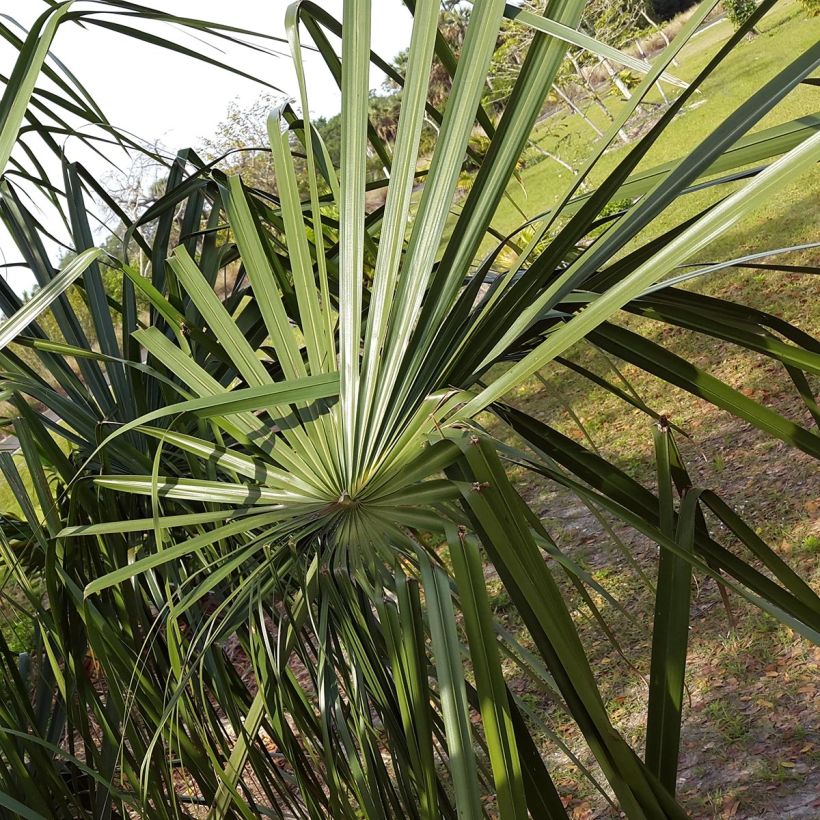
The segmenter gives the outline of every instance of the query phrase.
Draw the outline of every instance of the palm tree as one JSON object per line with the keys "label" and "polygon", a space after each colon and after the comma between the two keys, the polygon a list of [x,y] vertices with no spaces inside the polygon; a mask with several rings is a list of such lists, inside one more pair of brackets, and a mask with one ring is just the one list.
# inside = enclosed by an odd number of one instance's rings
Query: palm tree
{"label": "palm tree", "polygon": [[[287,18],[303,111],[273,110],[268,129],[278,194],[252,189],[184,150],[169,164],[165,193],[136,219],[120,216],[151,263],[150,276],[92,244],[87,199],[100,185],[59,149],[67,117],[101,123],[106,139],[126,142],[62,65],[44,61],[55,30],[68,21],[110,25],[101,8],[137,37],[149,17],[195,27],[202,36],[240,38],[244,33],[109,0],[86,12],[55,3],[17,45],[20,57],[0,103],[0,215],[42,289],[25,305],[0,281],[0,389],[14,404],[24,465],[0,453],[0,467],[20,502],[21,517],[3,520],[2,557],[32,630],[29,649],[17,658],[0,638],[3,695],[0,705],[0,806],[20,817],[502,817],[567,817],[539,744],[539,720],[508,687],[511,668],[543,689],[577,726],[607,785],[602,792],[630,818],[685,817],[675,794],[692,572],[710,576],[815,642],[820,636],[820,601],[810,587],[714,492],[692,485],[667,420],[591,371],[586,373],[656,420],[657,492],[510,402],[511,391],[581,340],[638,366],[816,457],[819,437],[613,320],[624,308],[779,360],[817,421],[806,375],[820,372],[817,341],[769,314],[678,287],[711,270],[681,268],[687,259],[812,166],[820,155],[817,117],[749,134],[751,128],[818,66],[817,52],[799,55],[678,161],[639,172],[637,166],[699,86],[775,3],[766,0],[596,189],[577,195],[608,145],[714,5],[705,1],[649,69],[554,210],[537,218],[513,264],[498,269],[494,259],[517,238],[506,237],[486,256],[481,245],[569,45],[610,53],[577,31],[584,2],[559,0],[538,17],[494,0],[474,4],[443,111],[428,102],[430,66],[441,53],[438,0],[417,0],[395,144],[391,152],[368,123],[370,0],[346,0],[341,25],[313,3],[294,3]],[[592,606],[595,582],[563,554],[521,492],[521,474],[557,483],[660,545],[644,758],[615,730],[557,578],[563,575]],[[339,80],[342,95],[340,168],[333,167],[310,120],[299,37],[305,29]],[[504,14],[536,31],[497,127],[478,106]],[[55,272],[24,190],[38,190],[67,217],[77,256]],[[658,238],[642,230],[695,185],[715,185],[722,198]],[[452,202],[476,119],[491,134],[490,146],[452,225]],[[367,143],[389,159],[386,203],[372,215],[365,213]],[[521,621],[523,638],[501,629],[490,609],[484,568],[496,571]],[[65,293],[72,284],[83,292],[95,324],[98,350],[87,344]],[[426,173],[417,172],[417,151],[425,115],[441,129]],[[308,168],[309,192],[302,201],[290,151],[295,136]],[[63,183],[54,187],[38,169],[50,147],[63,165]],[[228,264],[240,269],[232,290],[217,297],[217,273]],[[105,268],[121,272],[121,292],[105,292],[100,279]],[[49,381],[20,358],[19,347],[34,351]],[[50,309],[60,334],[43,334],[38,318]],[[631,206],[600,218],[608,203],[626,199]],[[729,550],[716,521],[745,548]],[[63,90],[55,95],[39,84],[41,73]],[[138,313],[137,292],[151,305]],[[341,33],[341,57],[330,44]]]}

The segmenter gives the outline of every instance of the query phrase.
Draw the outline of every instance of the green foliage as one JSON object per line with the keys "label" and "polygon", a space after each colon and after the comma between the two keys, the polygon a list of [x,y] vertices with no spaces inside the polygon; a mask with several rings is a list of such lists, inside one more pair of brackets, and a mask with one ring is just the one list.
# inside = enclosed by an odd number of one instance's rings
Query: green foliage
{"label": "green foliage", "polygon": [[[201,147],[204,157],[210,162],[218,162],[218,167],[228,173],[241,175],[247,186],[274,193],[278,190],[267,141],[267,116],[277,100],[269,93],[262,93],[247,107],[241,107],[237,101],[231,102],[225,117],[217,126],[213,135],[203,140]],[[391,146],[395,139],[401,98],[401,92],[388,90],[385,94],[370,92],[369,115],[379,139]],[[341,116],[319,117],[313,123],[317,135],[322,141],[332,163],[338,167],[341,154]],[[372,180],[382,179],[384,171],[382,159],[378,153],[370,150],[367,159],[368,178]],[[299,186],[306,195],[308,187],[308,171],[306,161],[299,155],[293,157]],[[293,151],[298,152],[298,142],[293,135],[291,140]],[[323,193],[328,193],[327,183],[320,179],[320,187]]]}
{"label": "green foliage", "polygon": [[726,12],[727,16],[736,30],[747,21],[754,13],[757,7],[755,0],[722,0],[722,4]]}
{"label": "green foliage", "polygon": [[809,535],[804,539],[800,545],[800,549],[810,553],[820,553],[820,536],[814,535]]}
{"label": "green foliage", "polygon": [[274,104],[273,94],[264,91],[248,107],[240,106],[237,100],[231,102],[224,118],[216,127],[214,133],[203,140],[202,149],[204,157],[210,161],[221,160],[220,165],[226,172],[241,174],[248,185],[275,193],[276,187],[267,142],[266,122],[268,113]]}
{"label": "green foliage", "polygon": [[[42,288],[26,305],[0,285],[0,390],[15,401],[24,465],[0,453],[0,468],[22,511],[1,521],[0,556],[30,625],[28,652],[18,659],[0,636],[3,697],[0,709],[0,806],[19,817],[180,817],[206,807],[211,818],[294,817],[567,817],[541,742],[543,725],[513,681],[529,680],[538,696],[555,700],[596,764],[592,785],[629,818],[684,818],[674,796],[690,616],[690,577],[710,577],[813,641],[820,642],[820,600],[809,584],[714,491],[694,484],[666,418],[602,374],[582,368],[581,374],[657,424],[657,489],[638,482],[605,457],[514,405],[516,390],[550,361],[572,368],[565,355],[579,340],[691,393],[809,456],[820,457],[818,435],[617,321],[621,308],[771,358],[811,415],[817,412],[807,379],[820,373],[817,340],[769,314],[679,287],[715,270],[688,268],[687,261],[815,166],[820,148],[817,117],[752,131],[818,64],[812,52],[796,54],[776,78],[757,87],[685,156],[649,169],[644,160],[675,118],[772,4],[766,0],[596,187],[580,187],[712,7],[702,4],[619,109],[552,212],[522,216],[518,229],[506,238],[492,224],[582,18],[583,2],[550,3],[535,31],[498,122],[480,105],[505,16],[519,13],[501,0],[475,4],[468,20],[440,19],[438,1],[413,3],[414,26],[395,128],[374,127],[396,118],[392,102],[369,96],[369,2],[346,0],[342,27],[313,3],[294,6],[287,19],[295,71],[304,76],[299,36],[307,29],[321,56],[338,73],[344,106],[333,126],[310,122],[310,100],[273,110],[265,129],[276,194],[212,167],[186,149],[168,166],[160,196],[138,215],[121,214],[125,233],[151,262],[149,268],[90,247],[86,201],[93,182],[57,148],[70,196],[52,203],[69,211],[77,256],[56,271],[41,252],[40,224],[6,179],[0,190],[0,215]],[[618,646],[601,601],[626,609],[562,548],[525,489],[534,479],[559,485],[660,547],[658,594],[646,659],[653,666],[644,761],[616,729],[597,684],[601,674],[572,616],[581,600],[601,633]],[[19,128],[42,65],[37,29],[20,47],[20,60],[0,106],[1,141],[24,163],[29,139],[44,153],[65,117],[100,120],[87,96],[60,67],[67,96],[38,96],[38,132]],[[525,632],[521,639],[500,628],[484,584],[491,572]],[[94,350],[66,293],[79,278],[99,350]],[[687,211],[690,188],[707,184],[721,194],[718,203]],[[477,159],[482,161],[454,217],[451,212],[465,161]],[[40,379],[7,344],[31,349],[54,383]],[[154,14],[212,39],[227,33],[216,26]],[[457,59],[437,30],[464,24]],[[670,210],[679,218],[658,238],[644,230]],[[428,163],[419,154],[428,122],[439,132]],[[386,201],[368,214],[367,185],[386,189]],[[434,72],[446,73],[444,99],[430,100]],[[108,304],[105,277],[119,276],[121,300]],[[231,288],[219,288],[217,274],[230,264],[238,270]],[[98,16],[74,11],[71,19],[95,26]],[[389,178],[371,179],[376,161],[390,170]],[[149,14],[122,4],[138,25]],[[736,736],[729,713],[714,715]],[[329,37],[341,33],[341,61]],[[478,124],[490,143],[475,144]]]}
{"label": "green foliage", "polygon": [[616,4],[611,3],[606,0],[592,0],[585,5],[582,26],[586,30],[600,41],[621,48],[632,42],[638,32],[642,31],[646,26],[647,22],[643,15],[645,8],[644,0],[629,0]]}

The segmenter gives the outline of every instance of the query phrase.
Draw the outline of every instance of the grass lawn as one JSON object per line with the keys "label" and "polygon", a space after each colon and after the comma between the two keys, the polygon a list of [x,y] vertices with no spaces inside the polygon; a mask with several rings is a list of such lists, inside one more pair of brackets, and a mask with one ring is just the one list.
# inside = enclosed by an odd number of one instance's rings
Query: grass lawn
{"label": "grass lawn", "polygon": [[[760,27],[761,35],[743,44],[704,86],[703,99],[679,116],[676,126],[652,151],[643,166],[649,167],[688,152],[754,88],[774,75],[798,53],[820,40],[820,17],[807,19],[800,4],[791,0],[774,9]],[[608,393],[557,365],[542,371],[549,385],[546,389],[535,379],[517,391],[516,399],[536,403],[542,415],[566,420],[565,428],[580,436],[582,432],[566,410],[569,404],[598,445],[644,474],[652,445],[643,414],[625,407]],[[740,389],[810,427],[810,419],[781,368],[770,360],[734,349],[720,341],[623,313],[618,321],[663,344]],[[815,167],[792,187],[703,250],[698,261],[718,261],[768,249],[818,240],[817,204],[820,199],[820,168]],[[728,269],[688,285],[694,289],[774,313],[815,336],[820,332],[820,289],[814,276],[765,271]],[[695,432],[705,430],[712,417],[716,420],[705,435],[714,434],[714,424],[730,423],[727,415],[679,390],[659,382],[634,368],[625,367],[620,370],[649,404]],[[527,193],[526,210],[533,215],[550,207],[570,177],[553,161],[545,160],[523,172],[522,181]],[[732,30],[725,20],[709,28],[687,48],[675,73],[690,80]],[[816,86],[801,85],[758,126],[764,128],[817,111],[819,96]],[[564,156],[583,156],[583,147],[575,144],[594,132],[577,130],[579,117],[541,123],[538,138],[552,150],[560,150],[560,133],[576,127]],[[602,373],[611,366],[582,342],[569,355]],[[495,227],[510,231],[521,219],[506,200],[500,207]],[[820,264],[817,248],[776,257],[787,263]],[[607,153],[595,178],[599,182],[622,156],[628,145]],[[700,210],[717,196],[708,190],[688,195],[690,214]],[[656,235],[681,222],[680,212],[655,221],[647,230]],[[790,454],[792,466],[810,460],[800,454]],[[778,451],[786,446],[770,441],[760,445]],[[726,463],[716,460],[722,471]]]}
{"label": "grass lawn", "polygon": [[[747,97],[786,66],[795,56],[820,41],[820,17],[807,18],[797,0],[788,0],[771,11],[760,26],[760,35],[742,43],[703,85],[702,90],[653,147],[638,168],[638,172],[688,153]],[[746,249],[763,249],[781,244],[783,224],[789,224],[788,240],[792,245],[812,237],[813,215],[811,204],[816,203],[820,189],[820,171],[816,171],[780,194],[780,200],[725,235],[702,253],[702,259],[735,256]],[[535,215],[554,205],[573,178],[570,172],[548,158],[526,169],[507,191],[524,213]],[[537,143],[577,167],[585,159],[597,135],[576,115],[550,117],[538,125],[533,136]],[[731,25],[724,20],[702,32],[682,51],[678,66],[669,70],[684,81],[692,80],[731,33]],[[817,87],[803,84],[791,93],[752,130],[759,130],[819,111]],[[616,142],[590,175],[590,184],[598,185],[631,148]],[[502,201],[493,224],[502,232],[512,231],[522,222],[520,214],[509,201]],[[709,190],[688,195],[689,213],[695,213],[717,197]],[[667,216],[656,220],[645,235],[657,235],[682,220],[677,204],[674,218]],[[604,130],[605,118],[597,107],[590,104],[585,114]],[[661,97],[654,91],[648,101],[658,103]]]}
{"label": "grass lawn", "polygon": [[[730,599],[736,626],[731,626],[714,581],[699,578],[694,588],[679,796],[694,817],[819,817],[820,805],[813,803],[820,788],[820,700],[817,687],[820,651],[734,596]],[[608,360],[581,342],[568,357],[613,379],[613,364],[650,406],[684,428],[691,438],[678,441],[696,485],[713,488],[738,510],[815,586],[820,586],[820,477],[813,459],[761,434],[713,406],[631,367]],[[540,509],[555,540],[622,604],[623,611],[596,600],[622,644],[612,647],[568,584],[566,589],[614,722],[625,735],[640,746],[647,691],[645,683],[653,594],[617,549],[619,539],[651,575],[655,569],[657,548],[611,521],[609,530],[571,493],[535,481],[527,474],[520,489]],[[798,2],[783,2],[763,20],[759,35],[733,52],[639,167],[648,168],[689,152],[753,91],[820,39],[820,18],[808,19]],[[649,418],[556,364],[508,398],[584,444],[588,436],[604,454],[649,486],[654,486],[654,458]],[[687,358],[737,388],[805,426],[813,425],[781,365],[692,332],[622,314],[618,321]],[[817,168],[701,252],[696,261],[718,261],[764,250],[816,240],[820,173]],[[774,313],[816,337],[820,331],[820,288],[814,276],[728,269],[689,287]],[[513,681],[513,688],[531,704],[544,728],[544,748],[561,791],[575,818],[617,816],[559,750],[550,733],[580,752],[575,728],[526,681]],[[552,206],[572,179],[569,172],[547,158],[525,170],[508,192],[524,212],[532,216]],[[534,136],[542,146],[576,166],[583,160],[596,134],[576,116],[557,116],[540,123]],[[686,81],[694,77],[732,30],[725,20],[703,32],[684,51],[674,73]],[[818,88],[803,84],[756,126],[758,130],[818,111]],[[687,209],[654,221],[643,236],[656,236],[716,199],[715,191],[688,194]],[[523,221],[515,206],[504,200],[493,225],[506,233]],[[619,145],[606,154],[590,181],[597,185],[630,148]],[[820,254],[813,250],[776,257],[786,263],[819,264]],[[515,630],[501,586],[495,582],[497,614]],[[603,115],[590,104],[587,115],[603,127]]]}

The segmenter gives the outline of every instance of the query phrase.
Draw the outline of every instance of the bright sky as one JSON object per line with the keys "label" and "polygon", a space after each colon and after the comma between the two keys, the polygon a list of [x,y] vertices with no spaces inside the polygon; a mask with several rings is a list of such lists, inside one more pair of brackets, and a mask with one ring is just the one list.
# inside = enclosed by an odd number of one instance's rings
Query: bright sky
{"label": "bright sky", "polygon": [[[83,29],[76,25],[62,25],[58,32],[53,51],[91,92],[112,123],[147,140],[159,140],[171,150],[198,144],[224,117],[229,103],[236,98],[249,104],[265,86],[147,44],[94,27]],[[174,14],[219,22],[283,37],[285,15],[289,0],[144,0],[145,4]],[[287,56],[278,57],[256,53],[225,43],[222,53],[188,33],[177,33],[166,26],[154,26],[152,32],[178,36],[187,47],[201,50],[215,58],[238,65],[250,74],[281,89],[287,96],[298,96],[295,76]],[[412,17],[399,0],[374,0],[373,5],[372,40],[374,51],[389,60],[409,43]],[[305,54],[311,113],[331,115],[339,111],[338,89],[317,55]],[[0,0],[0,14],[12,17],[26,27],[46,8],[45,0]],[[33,279],[21,269],[10,269],[8,279],[15,289],[30,288]],[[10,48],[0,48],[0,73],[8,77],[12,69],[14,53]],[[8,237],[0,231],[0,254],[9,262],[19,257]],[[319,5],[341,20],[342,0],[319,0]],[[84,153],[81,160],[102,175],[106,172],[104,162],[95,167],[93,160]],[[371,74],[371,87],[378,87],[384,78],[376,69]],[[91,4],[77,0],[77,8],[91,8]],[[286,56],[288,47],[283,43],[280,50]]]}

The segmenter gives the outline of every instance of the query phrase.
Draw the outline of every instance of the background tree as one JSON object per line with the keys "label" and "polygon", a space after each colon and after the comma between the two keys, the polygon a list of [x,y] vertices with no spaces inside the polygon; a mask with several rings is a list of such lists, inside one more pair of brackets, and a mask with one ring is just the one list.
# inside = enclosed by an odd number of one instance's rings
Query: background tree
{"label": "background tree", "polygon": [[[736,30],[751,17],[757,7],[755,0],[722,0],[722,5],[726,12],[727,16]],[[757,33],[752,30],[751,34]]]}
{"label": "background tree", "polygon": [[231,102],[224,118],[218,124],[213,135],[203,137],[201,145],[204,158],[210,162],[222,157],[220,165],[226,172],[241,174],[249,186],[273,192],[277,189],[268,145],[267,126],[268,113],[279,100],[267,92],[263,92],[248,106],[241,105],[238,98]]}

